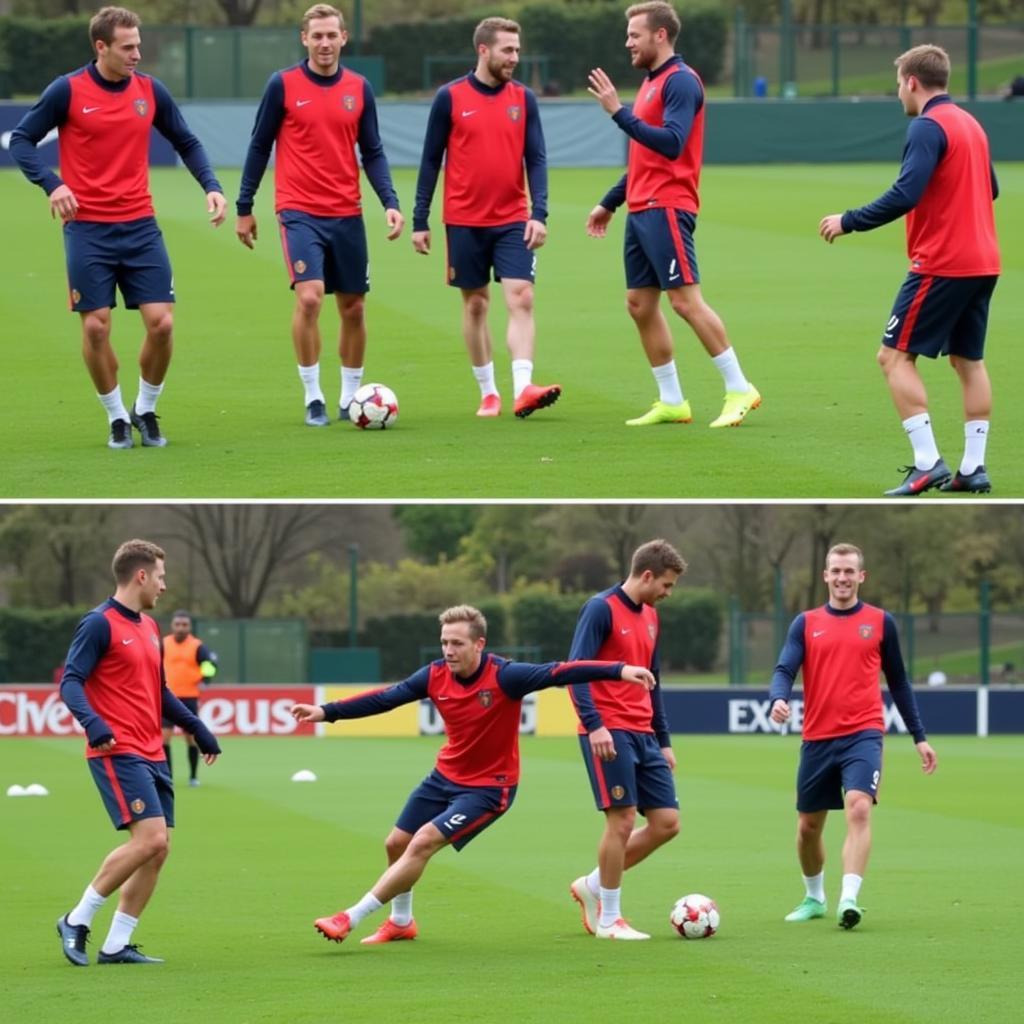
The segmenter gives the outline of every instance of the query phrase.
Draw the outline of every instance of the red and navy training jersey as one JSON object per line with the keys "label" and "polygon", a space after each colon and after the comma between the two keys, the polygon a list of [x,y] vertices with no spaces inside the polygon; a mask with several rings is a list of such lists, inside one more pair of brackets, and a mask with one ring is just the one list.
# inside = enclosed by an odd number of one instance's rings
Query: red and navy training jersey
{"label": "red and navy training jersey", "polygon": [[[67,184],[79,203],[77,220],[89,222],[126,222],[154,215],[149,186],[149,146],[152,127],[168,139],[205,192],[222,191],[200,142],[190,131],[173,99],[161,81],[139,72],[120,82],[109,82],[100,75],[94,63],[54,80],[11,133],[10,153],[28,179],[43,188],[47,195],[62,184]],[[45,166],[35,147],[54,127],[58,130],[60,176]]]}
{"label": "red and navy training jersey", "polygon": [[625,200],[631,212],[652,208],[681,209],[695,214],[699,213],[699,183],[702,163],[704,126],[704,90],[699,75],[676,54],[658,68],[650,72],[641,85],[631,110],[623,106],[612,119],[630,137],[627,173],[599,204],[613,212]]}
{"label": "red and navy training jersey", "polygon": [[368,179],[385,209],[400,209],[380,135],[375,100],[368,80],[342,65],[331,77],[316,74],[305,61],[270,76],[260,103],[244,165],[237,206],[238,215],[251,215],[254,200],[275,143],[275,211],[291,210],[323,217],[348,217],[362,214],[358,150]]}
{"label": "red and navy training jersey", "polygon": [[[429,211],[441,166],[444,161],[444,224],[479,227],[505,225],[530,219],[545,222],[547,214],[547,169],[545,145],[536,97],[530,89],[515,80],[490,88],[471,73],[440,88],[430,110],[418,177],[413,222],[415,231],[428,231]],[[525,183],[528,179],[532,211],[528,213]]]}
{"label": "red and navy training jersey", "polygon": [[843,231],[866,231],[906,215],[907,249],[911,272],[932,276],[957,277],[990,276],[1000,274],[1000,257],[994,221],[993,202],[998,195],[998,184],[991,161],[988,140],[980,124],[944,94],[931,99],[908,127],[899,178],[888,191],[869,205],[843,213]]}
{"label": "red and navy training jersey", "polygon": [[772,680],[769,701],[788,700],[798,671],[803,671],[803,739],[820,740],[849,735],[865,729],[884,731],[883,707],[878,672],[884,672],[889,690],[909,732],[917,743],[926,738],[914,694],[903,663],[895,621],[883,609],[859,602],[851,609],[837,609],[828,604],[798,615],[791,625]]}
{"label": "red and navy training jersey", "polygon": [[620,677],[623,663],[555,662],[537,665],[510,661],[484,651],[479,668],[467,678],[456,676],[443,659],[430,663],[400,683],[323,705],[326,721],[360,718],[378,714],[417,700],[430,699],[446,725],[447,741],[438,754],[436,768],[446,779],[459,785],[485,787],[516,785],[520,779],[518,737],[522,699],[531,692],[557,685],[565,685],[591,678],[608,679]]}
{"label": "red and navy training jersey", "polygon": [[[135,612],[111,598],[83,617],[77,627],[66,658],[61,687],[76,683],[83,685],[88,713],[103,720],[112,731],[116,744],[112,751],[95,750],[87,746],[87,758],[134,754],[152,761],[164,761],[161,726],[163,681],[161,636],[156,622],[147,615]],[[86,720],[77,712],[76,717],[88,732],[92,719]],[[65,696],[71,711],[81,710]]]}
{"label": "red and navy training jersey", "polygon": [[[649,668],[657,679],[659,672],[658,648],[659,622],[656,609],[651,605],[635,603],[618,584],[590,598],[581,609],[570,650],[570,659],[620,660],[625,663]],[[601,727],[655,735],[660,747],[670,747],[671,739],[663,704],[659,680],[653,691],[612,681],[593,686],[588,683],[572,685],[570,693],[580,721],[578,733],[591,732]]]}

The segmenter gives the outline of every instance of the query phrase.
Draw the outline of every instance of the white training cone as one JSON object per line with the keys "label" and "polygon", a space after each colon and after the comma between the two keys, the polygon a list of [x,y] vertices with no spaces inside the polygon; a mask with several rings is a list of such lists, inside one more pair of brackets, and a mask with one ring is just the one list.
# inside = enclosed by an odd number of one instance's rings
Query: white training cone
{"label": "white training cone", "polygon": [[47,788],[41,784],[37,783],[33,783],[24,788],[24,795],[29,796],[48,796],[49,792]]}
{"label": "white training cone", "polygon": [[313,782],[317,781],[317,777],[313,771],[304,769],[296,772],[291,776],[291,781],[296,782]]}
{"label": "white training cone", "polygon": [[19,797],[27,795],[24,787],[19,784],[11,784],[6,791],[7,796],[12,797]]}

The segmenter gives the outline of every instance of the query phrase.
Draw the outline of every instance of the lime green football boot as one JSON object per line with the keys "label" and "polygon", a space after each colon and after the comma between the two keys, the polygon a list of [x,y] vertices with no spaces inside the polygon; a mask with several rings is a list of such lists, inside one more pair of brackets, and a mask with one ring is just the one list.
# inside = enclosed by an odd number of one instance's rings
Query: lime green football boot
{"label": "lime green football boot", "polygon": [[807,896],[802,901],[793,911],[786,915],[785,922],[801,922],[824,917],[827,909],[827,904]]}
{"label": "lime green football boot", "polygon": [[759,407],[762,401],[761,395],[754,386],[750,385],[749,390],[745,392],[726,392],[721,414],[709,426],[714,429],[733,426],[739,426],[744,420],[748,413]]}
{"label": "lime green football boot", "polygon": [[643,415],[626,421],[627,426],[645,426],[666,423],[689,423],[693,420],[689,400],[677,405],[671,405],[656,399],[649,411]]}
{"label": "lime green football boot", "polygon": [[851,899],[841,900],[838,907],[837,916],[838,923],[840,927],[846,930],[851,930],[859,924],[865,911],[860,907]]}

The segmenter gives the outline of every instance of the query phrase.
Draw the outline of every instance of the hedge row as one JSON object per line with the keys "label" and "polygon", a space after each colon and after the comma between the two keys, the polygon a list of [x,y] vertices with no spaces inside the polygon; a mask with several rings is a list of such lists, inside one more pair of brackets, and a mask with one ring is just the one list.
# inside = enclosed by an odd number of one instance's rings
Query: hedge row
{"label": "hedge row", "polygon": [[78,622],[87,609],[63,608],[55,610],[43,610],[28,608],[0,608],[0,682],[51,682],[56,668],[63,660]]}

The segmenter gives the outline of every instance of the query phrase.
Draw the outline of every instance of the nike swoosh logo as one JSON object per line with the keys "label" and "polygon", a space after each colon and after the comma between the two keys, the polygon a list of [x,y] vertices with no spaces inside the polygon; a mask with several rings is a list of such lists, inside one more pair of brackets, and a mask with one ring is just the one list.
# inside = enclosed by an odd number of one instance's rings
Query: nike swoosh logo
{"label": "nike swoosh logo", "polygon": [[890,332],[885,332],[884,337],[888,338],[892,338],[893,334]]}
{"label": "nike swoosh logo", "polygon": [[476,113],[476,110],[470,110],[468,111],[462,111],[461,113],[464,118],[472,115]]}
{"label": "nike swoosh logo", "polygon": [[674,280],[679,278],[681,274],[677,273],[669,276],[669,280]]}
{"label": "nike swoosh logo", "polygon": [[102,109],[100,106],[92,107],[82,106],[82,114],[88,114]]}
{"label": "nike swoosh logo", "polygon": [[301,107],[306,105],[312,101],[307,99],[305,100],[296,100],[296,107]]}
{"label": "nike swoosh logo", "polygon": [[449,698],[444,696],[440,696],[436,699],[439,701],[445,701],[449,699]]}
{"label": "nike swoosh logo", "polygon": [[814,631],[812,634],[812,638],[816,638],[820,636],[824,635],[825,631]]}
{"label": "nike swoosh logo", "polygon": [[129,638],[127,639],[122,639],[122,641],[121,641],[123,645],[128,645],[132,643],[133,642],[133,638]]}

